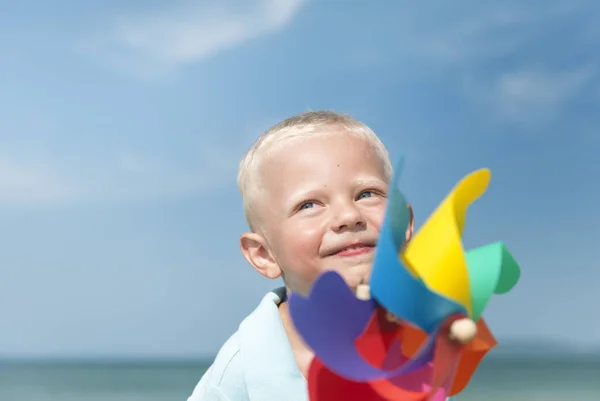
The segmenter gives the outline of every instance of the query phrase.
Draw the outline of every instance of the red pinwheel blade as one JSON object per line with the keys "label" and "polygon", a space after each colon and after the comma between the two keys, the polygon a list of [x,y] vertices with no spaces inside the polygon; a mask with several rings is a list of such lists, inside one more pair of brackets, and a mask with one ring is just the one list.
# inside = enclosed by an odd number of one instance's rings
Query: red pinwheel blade
{"label": "red pinwheel blade", "polygon": [[403,356],[401,352],[394,354],[389,352],[393,344],[399,342],[404,326],[389,322],[386,318],[386,312],[383,308],[378,308],[372,317],[362,335],[354,342],[359,353],[366,361],[375,366],[379,367],[383,367],[390,370],[401,365],[407,358]]}
{"label": "red pinwheel blade", "polygon": [[[372,387],[383,398],[396,401],[406,399],[441,401],[446,399],[453,381],[461,353],[461,345],[448,339],[448,327],[458,316],[447,320],[436,339],[433,362],[426,368],[408,375],[404,375],[385,381],[372,383]],[[395,350],[395,343],[389,350],[390,353],[401,353],[400,346]],[[405,325],[404,336],[409,332]]]}
{"label": "red pinwheel blade", "polygon": [[[334,400],[355,401],[425,401],[427,393],[417,393],[406,391],[385,380],[370,382],[356,382],[348,380],[337,375],[326,368],[318,358],[314,358],[309,370],[308,384],[309,396],[310,401],[330,401]],[[373,386],[381,386],[376,391]]]}

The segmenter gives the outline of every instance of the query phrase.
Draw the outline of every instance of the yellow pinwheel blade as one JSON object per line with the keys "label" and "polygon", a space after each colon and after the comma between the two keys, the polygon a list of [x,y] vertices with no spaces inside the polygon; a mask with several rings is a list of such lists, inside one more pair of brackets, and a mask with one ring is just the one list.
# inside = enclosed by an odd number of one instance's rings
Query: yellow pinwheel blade
{"label": "yellow pinwheel blade", "polygon": [[461,180],[438,207],[407,246],[401,256],[413,273],[420,278],[429,289],[461,304],[465,307],[470,316],[472,313],[472,307],[468,273],[462,241],[462,234],[469,205],[481,196],[486,190],[491,177],[491,172],[487,169],[480,169],[468,175]]}

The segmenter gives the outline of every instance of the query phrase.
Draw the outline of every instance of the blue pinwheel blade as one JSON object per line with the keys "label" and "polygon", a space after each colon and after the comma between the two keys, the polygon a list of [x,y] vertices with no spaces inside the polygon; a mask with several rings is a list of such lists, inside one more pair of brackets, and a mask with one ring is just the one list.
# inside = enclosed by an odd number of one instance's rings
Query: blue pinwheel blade
{"label": "blue pinwheel blade", "polygon": [[429,290],[421,280],[410,272],[400,259],[400,251],[405,241],[406,231],[410,222],[410,214],[407,201],[399,188],[399,180],[403,163],[401,159],[390,185],[387,208],[380,234],[370,281],[370,289],[372,297],[387,310],[399,318],[420,328],[429,334],[434,333],[447,317],[456,314],[467,314],[466,309],[460,304]]}

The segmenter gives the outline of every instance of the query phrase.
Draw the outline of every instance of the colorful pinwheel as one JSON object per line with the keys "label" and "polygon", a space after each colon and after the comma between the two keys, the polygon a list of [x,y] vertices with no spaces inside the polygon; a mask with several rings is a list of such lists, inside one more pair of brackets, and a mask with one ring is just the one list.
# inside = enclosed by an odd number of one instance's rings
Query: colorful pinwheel
{"label": "colorful pinwheel", "polygon": [[464,252],[461,239],[468,206],[484,193],[489,183],[491,174],[487,169],[475,171],[459,182],[410,242],[405,244],[405,234],[409,221],[408,203],[398,188],[399,168],[390,186],[388,206],[380,234],[370,281],[370,297],[362,300],[348,287],[340,275],[332,271],[323,273],[315,283],[307,298],[292,292],[289,303],[292,319],[300,334],[315,354],[309,370],[308,384],[310,401],[398,401],[443,400],[464,390],[482,358],[497,343],[481,315],[492,295],[506,293],[516,285],[520,275],[520,268],[501,242]]}

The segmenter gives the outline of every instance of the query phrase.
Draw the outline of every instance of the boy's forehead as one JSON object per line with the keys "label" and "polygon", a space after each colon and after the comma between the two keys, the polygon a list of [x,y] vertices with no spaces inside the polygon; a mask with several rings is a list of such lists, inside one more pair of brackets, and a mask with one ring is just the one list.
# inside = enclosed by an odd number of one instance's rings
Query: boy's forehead
{"label": "boy's forehead", "polygon": [[260,170],[261,180],[264,186],[272,189],[285,187],[290,188],[307,181],[326,181],[336,174],[346,174],[352,172],[377,175],[384,174],[383,162],[367,141],[361,137],[345,134],[347,135],[317,135],[299,140],[292,140],[271,150],[262,161]]}

